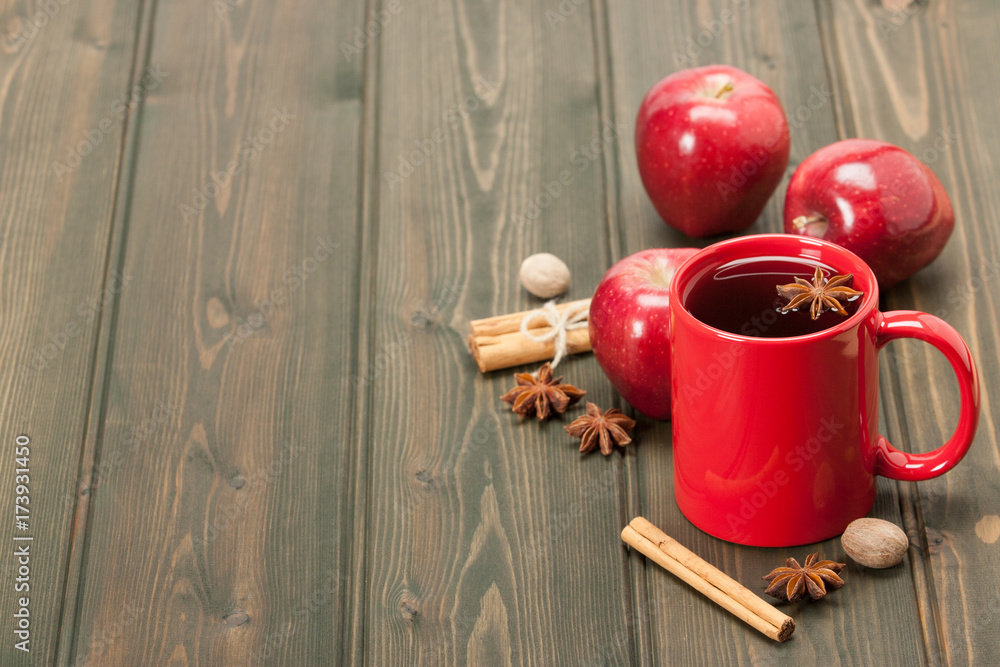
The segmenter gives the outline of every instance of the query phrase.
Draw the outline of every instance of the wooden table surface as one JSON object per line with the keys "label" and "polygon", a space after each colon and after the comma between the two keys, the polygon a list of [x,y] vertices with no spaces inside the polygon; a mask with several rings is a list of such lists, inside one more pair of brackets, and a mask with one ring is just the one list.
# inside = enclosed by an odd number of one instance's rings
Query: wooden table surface
{"label": "wooden table surface", "polygon": [[[30,512],[27,529],[5,529],[0,665],[171,665],[996,664],[1000,662],[1000,460],[991,395],[998,369],[1000,137],[997,125],[1000,11],[990,0],[632,1],[227,0],[0,0],[0,421],[4,435],[2,511],[15,514],[15,443],[30,438]],[[903,565],[883,572],[849,566],[846,587],[822,602],[787,607],[799,630],[784,646],[769,641],[622,545],[617,535],[629,518],[640,513],[741,582],[762,592],[761,574],[806,550],[738,547],[705,535],[682,518],[673,500],[670,425],[639,418],[635,445],[612,457],[580,456],[558,422],[521,424],[498,399],[512,383],[510,372],[478,373],[464,345],[469,320],[535,306],[515,280],[521,259],[542,250],[564,257],[574,274],[570,298],[586,298],[610,263],[641,248],[698,245],[660,223],[638,179],[631,134],[638,103],[651,84],[678,68],[718,62],[745,68],[777,91],[791,123],[792,147],[786,178],[751,233],[779,231],[786,179],[807,155],[839,138],[886,139],[919,155],[941,179],[955,204],[957,228],[938,261],[883,296],[882,309],[919,309],[945,317],[965,337],[980,365],[984,405],[978,436],[966,459],[948,475],[920,484],[880,481],[874,514],[905,526],[912,544]],[[950,435],[959,414],[956,383],[942,356],[928,345],[900,341],[881,355],[881,429],[900,448],[928,452]],[[588,354],[559,369],[599,404],[625,407]],[[30,593],[18,592],[14,536],[30,536]],[[14,612],[30,595],[30,654],[17,650]],[[815,547],[842,560],[839,539]],[[552,194],[563,169],[573,178]]]}

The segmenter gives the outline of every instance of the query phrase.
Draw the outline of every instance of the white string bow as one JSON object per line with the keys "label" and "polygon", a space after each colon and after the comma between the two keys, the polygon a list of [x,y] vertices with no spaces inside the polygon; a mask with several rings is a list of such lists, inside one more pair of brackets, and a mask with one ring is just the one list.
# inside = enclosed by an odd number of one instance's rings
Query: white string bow
{"label": "white string bow", "polygon": [[[557,366],[567,353],[567,332],[588,326],[590,299],[578,308],[569,308],[560,313],[555,304],[555,300],[550,300],[539,309],[530,312],[522,320],[520,330],[522,335],[534,341],[542,343],[555,339],[555,355],[551,363],[553,369]],[[546,333],[539,335],[531,333],[528,327],[530,322],[539,317],[543,317],[551,328]]]}

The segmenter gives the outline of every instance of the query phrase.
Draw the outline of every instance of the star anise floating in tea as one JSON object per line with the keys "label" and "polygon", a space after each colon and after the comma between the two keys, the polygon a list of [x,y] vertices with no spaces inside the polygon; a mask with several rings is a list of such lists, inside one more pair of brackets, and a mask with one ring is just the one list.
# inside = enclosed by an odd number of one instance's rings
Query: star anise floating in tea
{"label": "star anise floating in tea", "polygon": [[782,313],[796,310],[808,304],[811,317],[815,321],[825,310],[831,310],[843,316],[849,315],[840,302],[847,302],[863,295],[863,292],[854,290],[847,286],[852,282],[853,274],[836,275],[827,280],[819,267],[816,267],[812,283],[796,276],[794,283],[777,286],[777,292],[781,297],[789,300],[788,304],[781,308]]}
{"label": "star anise floating in tea", "polygon": [[554,413],[563,413],[571,405],[584,396],[587,392],[572,385],[561,383],[562,377],[554,378],[551,364],[547,362],[537,372],[537,376],[530,373],[516,373],[515,378],[518,385],[502,396],[502,400],[512,405],[512,410],[523,418],[535,416],[540,420],[545,420]]}
{"label": "star anise floating in tea", "polygon": [[599,446],[602,453],[606,456],[612,453],[616,445],[623,447],[632,441],[629,435],[635,425],[635,421],[616,409],[610,409],[603,413],[599,407],[589,401],[586,406],[586,414],[578,418],[564,428],[569,435],[581,438],[580,453],[587,453],[592,451]]}
{"label": "star anise floating in tea", "polygon": [[807,555],[804,565],[800,566],[794,558],[787,558],[785,567],[778,567],[762,579],[771,583],[765,592],[777,598],[794,602],[808,596],[814,600],[821,598],[830,590],[835,590],[844,585],[844,580],[838,575],[847,565],[830,560],[820,560],[817,552]]}

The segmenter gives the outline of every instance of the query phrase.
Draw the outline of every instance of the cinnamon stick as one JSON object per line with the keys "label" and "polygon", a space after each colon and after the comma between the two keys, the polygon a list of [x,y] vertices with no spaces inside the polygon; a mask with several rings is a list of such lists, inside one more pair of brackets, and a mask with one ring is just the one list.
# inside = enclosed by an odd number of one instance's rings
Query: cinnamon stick
{"label": "cinnamon stick", "polygon": [[642,517],[636,517],[622,532],[622,539],[647,557],[674,574],[717,604],[772,639],[783,642],[791,636],[795,628],[793,620],[773,607],[749,590],[675,541]]}
{"label": "cinnamon stick", "polygon": [[[516,313],[475,320],[470,323],[473,336],[494,336],[507,333],[519,332],[521,328],[521,323],[524,318],[536,309]],[[560,314],[567,310],[581,310],[589,307],[590,299],[584,299],[555,305]],[[529,322],[529,329],[548,327],[546,319],[540,315]]]}
{"label": "cinnamon stick", "polygon": [[[518,332],[493,336],[470,336],[468,342],[470,350],[482,373],[550,359],[555,355],[555,341],[538,342],[527,338]],[[589,334],[587,328],[567,331],[567,354],[574,354],[591,350]],[[551,329],[547,327],[540,329],[532,329],[533,333],[540,335]]]}
{"label": "cinnamon stick", "polygon": [[[471,333],[468,339],[468,347],[482,373],[552,359],[555,355],[555,340],[537,342],[521,334],[521,322],[534,311],[524,311],[517,313],[471,321]],[[566,331],[567,354],[586,352],[592,350],[588,328],[584,328]],[[552,330],[546,318],[539,314],[529,321],[528,329],[537,337]],[[589,307],[589,299],[556,305],[557,309],[561,314],[568,310],[578,311]]]}

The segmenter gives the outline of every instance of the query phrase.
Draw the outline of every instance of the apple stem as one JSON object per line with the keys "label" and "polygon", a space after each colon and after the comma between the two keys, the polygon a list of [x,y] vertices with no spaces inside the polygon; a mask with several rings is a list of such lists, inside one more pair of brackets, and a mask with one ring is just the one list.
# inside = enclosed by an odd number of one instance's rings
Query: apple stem
{"label": "apple stem", "polygon": [[725,85],[716,93],[715,98],[720,99],[730,92],[734,89],[733,82],[728,80]]}
{"label": "apple stem", "polygon": [[809,216],[800,216],[794,219],[792,223],[796,229],[801,230],[811,224],[819,222],[828,222],[824,216],[818,214],[814,214]]}

